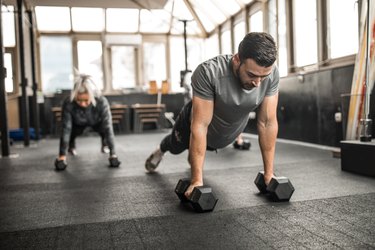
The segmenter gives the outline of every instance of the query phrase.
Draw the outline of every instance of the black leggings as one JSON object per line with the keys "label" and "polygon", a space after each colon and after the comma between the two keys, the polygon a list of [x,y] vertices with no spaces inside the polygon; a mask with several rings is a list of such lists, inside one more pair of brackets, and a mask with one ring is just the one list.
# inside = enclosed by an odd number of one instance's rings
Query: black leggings
{"label": "black leggings", "polygon": [[[69,148],[75,148],[75,140],[78,136],[82,135],[86,127],[90,127],[101,136],[101,142],[102,146],[108,146],[110,150],[110,155],[115,154],[115,152],[114,141],[112,140],[113,136],[109,136],[110,132],[108,128],[103,127],[102,124],[98,124],[93,126],[80,126],[73,124],[72,127],[69,140]],[[65,155],[65,152],[61,152],[61,149],[60,151],[60,155]],[[67,147],[63,145],[59,148],[61,148],[65,149]],[[62,143],[64,142],[59,142]]]}
{"label": "black leggings", "polygon": [[[190,119],[192,107],[192,102],[190,101],[183,107],[177,118],[172,130],[171,134],[167,135],[162,141],[160,145],[161,152],[166,152],[168,151],[173,154],[179,154],[188,149],[189,149],[191,129],[190,128],[191,123]],[[207,146],[207,150],[216,151],[216,149]]]}

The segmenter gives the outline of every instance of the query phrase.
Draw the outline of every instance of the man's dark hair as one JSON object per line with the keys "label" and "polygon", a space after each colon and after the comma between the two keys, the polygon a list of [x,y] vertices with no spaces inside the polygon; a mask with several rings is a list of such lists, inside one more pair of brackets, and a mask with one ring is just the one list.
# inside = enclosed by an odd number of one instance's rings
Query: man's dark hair
{"label": "man's dark hair", "polygon": [[239,57],[241,62],[247,59],[253,59],[259,66],[268,67],[272,65],[275,61],[277,56],[277,50],[275,42],[272,36],[267,33],[263,32],[249,32],[244,38],[239,45],[238,50]]}

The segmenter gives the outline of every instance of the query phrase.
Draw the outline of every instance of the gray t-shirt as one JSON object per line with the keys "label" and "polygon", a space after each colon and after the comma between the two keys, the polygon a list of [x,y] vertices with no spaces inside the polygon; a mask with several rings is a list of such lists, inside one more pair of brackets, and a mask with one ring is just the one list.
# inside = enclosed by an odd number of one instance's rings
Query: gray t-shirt
{"label": "gray t-shirt", "polygon": [[205,99],[214,101],[214,110],[212,120],[208,128],[207,139],[207,145],[212,148],[222,148],[233,142],[240,133],[242,133],[247,124],[249,113],[258,107],[266,96],[270,96],[274,95],[278,92],[279,76],[278,70],[275,65],[270,75],[264,79],[258,88],[255,88],[250,91],[246,91],[242,88],[238,78],[234,74],[232,66],[232,55],[220,55],[200,64],[194,72],[191,79],[193,91],[193,95]]}

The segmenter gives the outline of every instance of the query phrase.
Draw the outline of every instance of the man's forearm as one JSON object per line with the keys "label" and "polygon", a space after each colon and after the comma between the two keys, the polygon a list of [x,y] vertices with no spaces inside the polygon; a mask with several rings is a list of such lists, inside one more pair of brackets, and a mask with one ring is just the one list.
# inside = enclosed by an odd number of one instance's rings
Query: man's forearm
{"label": "man's forearm", "polygon": [[203,185],[203,168],[206,150],[207,141],[206,140],[206,129],[199,129],[199,131],[194,132],[192,131],[190,139],[189,154],[189,162],[191,166],[191,182],[192,184],[196,184]]}
{"label": "man's forearm", "polygon": [[258,127],[259,141],[261,151],[263,160],[265,175],[273,175],[273,173],[274,167],[273,167],[275,151],[275,147],[278,130],[278,125],[276,120],[275,122],[269,123],[258,123]]}

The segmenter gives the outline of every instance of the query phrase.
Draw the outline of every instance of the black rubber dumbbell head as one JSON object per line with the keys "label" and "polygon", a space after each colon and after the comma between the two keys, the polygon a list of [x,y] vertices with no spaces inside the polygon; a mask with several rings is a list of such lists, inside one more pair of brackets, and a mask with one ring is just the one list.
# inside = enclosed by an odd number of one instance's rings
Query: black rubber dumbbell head
{"label": "black rubber dumbbell head", "polygon": [[218,200],[215,196],[212,191],[212,188],[208,186],[204,186],[196,187],[193,190],[189,200],[185,195],[186,191],[190,185],[190,179],[186,178],[184,178],[179,180],[176,186],[175,191],[175,192],[179,198],[182,203],[189,203],[194,210],[194,211],[199,212],[206,212],[213,211],[215,207]]}
{"label": "black rubber dumbbell head", "polygon": [[264,171],[260,171],[257,176],[255,180],[254,181],[254,182],[258,189],[261,193],[267,193],[267,187],[264,180]]}
{"label": "black rubber dumbbell head", "polygon": [[267,190],[270,194],[272,199],[275,201],[289,201],[292,195],[295,190],[292,184],[288,178],[286,177],[274,177],[276,178],[272,178],[268,186],[267,185]]}
{"label": "black rubber dumbbell head", "polygon": [[188,202],[188,200],[184,194],[189,186],[190,186],[190,179],[186,178],[182,178],[184,179],[180,179],[177,184],[175,190],[175,192],[179,198],[181,202]]}
{"label": "black rubber dumbbell head", "polygon": [[110,167],[115,167],[113,168],[118,167],[119,167],[119,166],[121,163],[118,159],[117,157],[110,157],[109,160]]}
{"label": "black rubber dumbbell head", "polygon": [[238,144],[238,143],[236,140],[233,144],[233,146],[235,149],[244,150],[249,150],[251,146],[251,145],[250,141],[245,139],[242,144]]}
{"label": "black rubber dumbbell head", "polygon": [[56,159],[55,162],[55,169],[58,171],[62,171],[66,169],[67,165],[66,161],[62,160],[60,160]]}
{"label": "black rubber dumbbell head", "polygon": [[200,187],[195,187],[192,192],[190,199],[190,201],[195,211],[200,212],[208,212],[213,211],[215,207],[218,200],[214,195],[212,191],[212,188],[208,186],[202,186]]}

